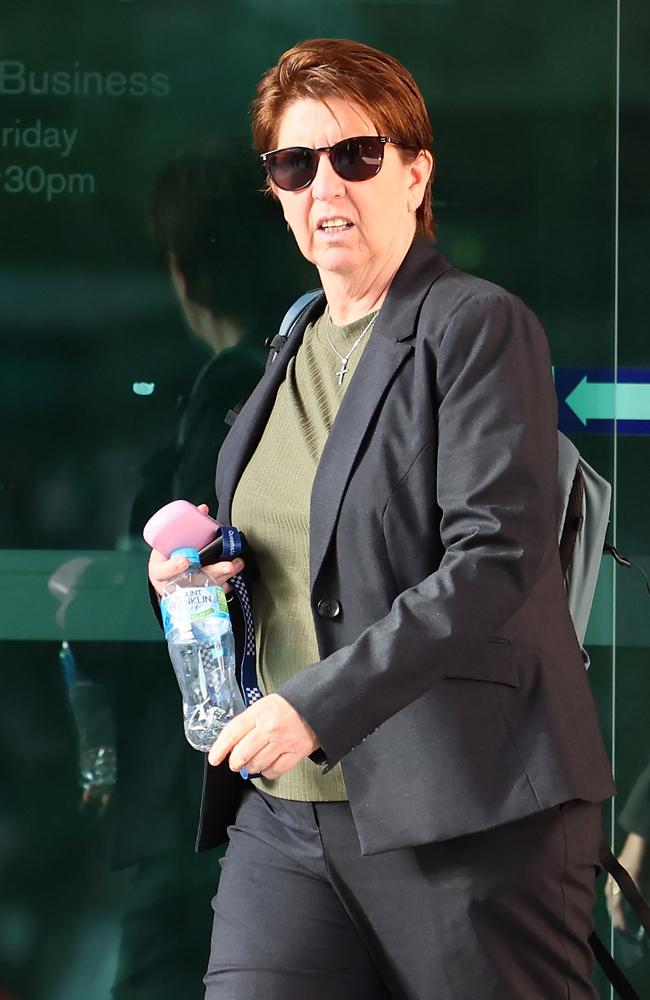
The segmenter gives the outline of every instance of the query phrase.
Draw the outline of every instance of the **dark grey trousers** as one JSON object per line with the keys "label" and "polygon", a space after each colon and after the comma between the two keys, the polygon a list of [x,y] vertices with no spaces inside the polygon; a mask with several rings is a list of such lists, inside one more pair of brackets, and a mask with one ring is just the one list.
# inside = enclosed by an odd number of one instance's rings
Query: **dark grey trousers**
{"label": "dark grey trousers", "polygon": [[598,996],[590,981],[591,957],[587,939],[590,933],[601,828],[600,807],[575,801],[492,830],[440,843],[362,857],[348,803],[298,803],[266,796],[252,788],[247,791],[232,829],[217,895],[211,957],[206,978],[206,1000],[470,1000],[594,1000]]}

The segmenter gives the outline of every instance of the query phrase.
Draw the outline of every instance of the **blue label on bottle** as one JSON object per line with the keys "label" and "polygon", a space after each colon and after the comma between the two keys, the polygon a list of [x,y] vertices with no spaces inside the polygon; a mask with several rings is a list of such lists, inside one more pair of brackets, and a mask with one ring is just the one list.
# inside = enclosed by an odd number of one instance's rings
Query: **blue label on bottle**
{"label": "blue label on bottle", "polygon": [[161,612],[165,637],[169,640],[174,632],[186,633],[190,630],[195,634],[204,632],[203,625],[210,632],[217,619],[229,619],[226,597],[222,588],[216,585],[209,587],[179,587],[161,600]]}

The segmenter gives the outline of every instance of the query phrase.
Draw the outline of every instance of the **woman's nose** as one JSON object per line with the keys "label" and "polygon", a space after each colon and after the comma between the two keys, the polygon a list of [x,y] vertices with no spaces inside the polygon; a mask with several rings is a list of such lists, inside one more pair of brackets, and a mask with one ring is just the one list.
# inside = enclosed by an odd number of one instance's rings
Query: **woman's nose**
{"label": "woman's nose", "polygon": [[326,200],[343,195],[345,192],[345,187],[343,179],[338,176],[334,170],[329,154],[322,151],[319,155],[317,171],[311,186],[312,192],[312,197],[317,200]]}

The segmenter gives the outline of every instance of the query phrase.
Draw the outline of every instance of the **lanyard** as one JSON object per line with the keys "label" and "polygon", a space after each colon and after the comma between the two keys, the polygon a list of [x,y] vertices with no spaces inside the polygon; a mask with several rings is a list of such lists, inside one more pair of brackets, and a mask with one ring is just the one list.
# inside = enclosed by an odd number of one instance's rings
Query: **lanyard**
{"label": "lanyard", "polygon": [[[247,585],[243,574],[237,574],[229,580],[241,608],[244,625],[244,641],[241,659],[238,668],[238,675],[243,697],[247,707],[264,696],[257,683],[256,652],[255,632],[251,600]],[[222,525],[221,530],[223,545],[223,559],[231,560],[242,555],[243,549],[242,537],[238,530],[232,526]]]}

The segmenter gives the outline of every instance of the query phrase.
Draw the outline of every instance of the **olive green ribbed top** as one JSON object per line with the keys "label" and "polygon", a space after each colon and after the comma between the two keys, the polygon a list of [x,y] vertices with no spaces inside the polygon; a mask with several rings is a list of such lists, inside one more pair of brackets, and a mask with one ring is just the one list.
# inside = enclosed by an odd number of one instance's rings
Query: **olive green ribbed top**
{"label": "olive green ribbed top", "polygon": [[[232,503],[232,521],[244,532],[256,558],[260,574],[252,584],[258,658],[258,681],[264,694],[271,693],[303,667],[320,660],[310,600],[309,544],[311,491],[318,463],[341,401],[352,380],[353,372],[371,334],[367,331],[347,361],[348,372],[340,385],[338,376],[342,363],[327,339],[344,358],[376,314],[341,327],[332,325],[327,308],[321,317],[307,327],[299,351],[290,360],[264,432],[238,484]],[[266,793],[298,801],[339,801],[348,799],[340,765],[323,775],[320,767],[306,759],[277,780],[254,779],[254,783]]]}

